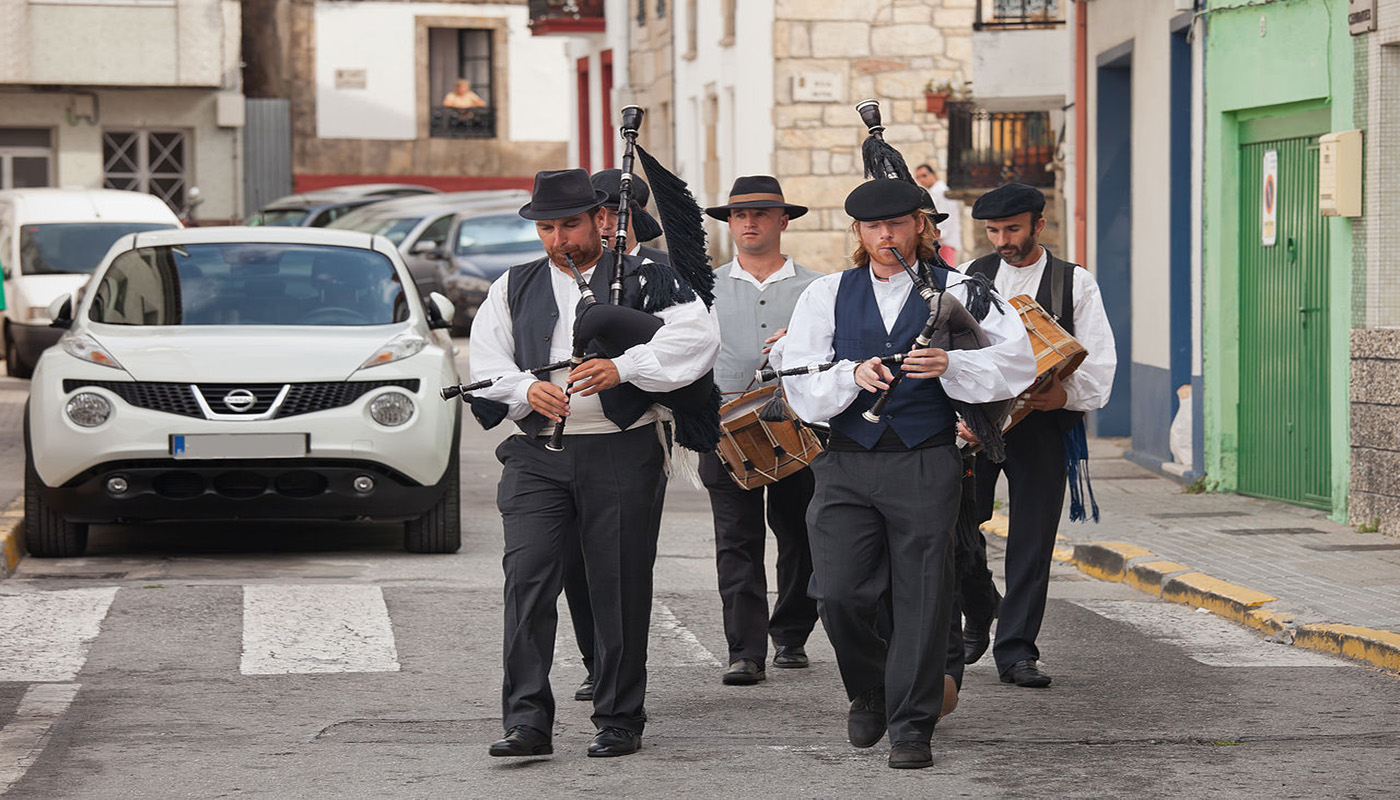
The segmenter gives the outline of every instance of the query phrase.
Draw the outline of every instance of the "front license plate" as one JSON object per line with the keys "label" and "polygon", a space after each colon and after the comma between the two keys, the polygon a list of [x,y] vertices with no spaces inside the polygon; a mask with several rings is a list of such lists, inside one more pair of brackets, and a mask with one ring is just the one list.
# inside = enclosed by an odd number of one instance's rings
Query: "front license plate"
{"label": "front license plate", "polygon": [[177,459],[224,459],[304,457],[309,450],[309,433],[268,433],[264,434],[202,434],[170,436],[170,454]]}

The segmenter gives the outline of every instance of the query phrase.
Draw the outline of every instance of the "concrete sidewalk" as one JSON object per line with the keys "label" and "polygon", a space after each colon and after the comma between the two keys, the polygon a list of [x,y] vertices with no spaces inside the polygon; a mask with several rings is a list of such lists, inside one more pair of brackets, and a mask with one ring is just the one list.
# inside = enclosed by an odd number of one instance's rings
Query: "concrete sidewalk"
{"label": "concrete sidewalk", "polygon": [[[1231,494],[1188,494],[1180,485],[1122,459],[1122,448],[1113,440],[1092,440],[1090,473],[1101,514],[1099,523],[1071,523],[1065,510],[1056,557],[1099,579],[1128,583],[1145,592],[1204,609],[1261,630],[1279,642],[1348,656],[1400,672],[1400,538],[1357,530],[1329,520],[1323,512]],[[982,527],[984,532],[1005,537],[1007,521],[1003,509]],[[997,492],[1005,502],[1004,479]]]}

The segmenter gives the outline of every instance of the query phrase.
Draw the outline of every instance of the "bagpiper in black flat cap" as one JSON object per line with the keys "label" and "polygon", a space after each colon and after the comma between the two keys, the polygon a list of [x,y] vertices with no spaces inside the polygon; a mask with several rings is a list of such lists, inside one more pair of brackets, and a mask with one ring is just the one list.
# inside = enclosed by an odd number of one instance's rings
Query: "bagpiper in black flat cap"
{"label": "bagpiper in black flat cap", "polygon": [[607,198],[607,193],[594,188],[586,171],[582,169],[567,169],[569,170],[540,171],[535,176],[531,200],[518,211],[521,217],[532,220],[564,219],[590,210],[603,204]]}
{"label": "bagpiper in black flat cap", "polygon": [[771,176],[762,175],[758,176],[744,176],[736,179],[731,189],[728,204],[706,208],[704,213],[716,219],[728,221],[730,210],[741,208],[781,207],[790,219],[796,219],[807,213],[807,207],[786,202],[779,181]]}
{"label": "bagpiper in black flat cap", "polygon": [[[631,196],[629,206],[632,226],[639,242],[649,241],[662,235],[663,231],[660,225],[645,207],[650,197],[650,191],[646,182],[639,176],[634,174],[631,181]],[[612,168],[593,173],[590,180],[594,188],[605,192],[608,196],[602,205],[615,212],[619,211],[620,203],[621,169]]]}
{"label": "bagpiper in black flat cap", "polygon": [[874,178],[856,187],[845,199],[845,212],[857,221],[870,222],[896,218],[925,210],[930,205],[928,193],[920,187],[902,180],[886,178]]}
{"label": "bagpiper in black flat cap", "polygon": [[984,194],[974,203],[971,214],[974,219],[983,220],[1002,219],[1029,212],[1042,212],[1046,203],[1044,195],[1036,188],[1018,183],[1009,183]]}

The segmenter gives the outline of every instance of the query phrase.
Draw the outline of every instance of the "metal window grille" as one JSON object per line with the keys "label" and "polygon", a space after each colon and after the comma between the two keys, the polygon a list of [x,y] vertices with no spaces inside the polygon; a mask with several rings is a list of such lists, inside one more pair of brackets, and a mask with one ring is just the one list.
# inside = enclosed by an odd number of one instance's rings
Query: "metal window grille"
{"label": "metal window grille", "polygon": [[0,128],[0,189],[43,187],[52,185],[52,132],[48,129]]}
{"label": "metal window grille", "polygon": [[1054,26],[1064,24],[1065,20],[1061,8],[1060,0],[978,0],[976,7],[976,16],[973,29],[979,30],[986,28],[1017,28]]}
{"label": "metal window grille", "polygon": [[1054,159],[1056,143],[1048,112],[992,112],[976,107],[969,101],[948,102],[948,183],[950,188],[992,188],[1012,181],[1035,186],[1054,187],[1055,177],[1049,166]]}
{"label": "metal window grille", "polygon": [[177,211],[185,207],[188,183],[188,158],[187,135],[184,131],[161,130],[107,130],[103,132],[104,184],[106,188],[146,192],[159,197]]}

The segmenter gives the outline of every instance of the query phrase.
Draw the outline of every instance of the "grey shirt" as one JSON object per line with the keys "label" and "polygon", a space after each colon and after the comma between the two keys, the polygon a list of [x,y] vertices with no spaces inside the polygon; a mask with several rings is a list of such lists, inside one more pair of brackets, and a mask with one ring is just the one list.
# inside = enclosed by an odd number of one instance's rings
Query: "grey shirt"
{"label": "grey shirt", "polygon": [[736,259],[716,270],[715,300],[713,308],[718,317],[721,334],[720,352],[714,367],[715,380],[721,392],[740,392],[750,387],[755,372],[764,362],[765,340],[787,326],[797,300],[812,281],[820,277],[819,273],[796,264],[789,257],[784,266],[759,285],[756,279],[742,270]]}

